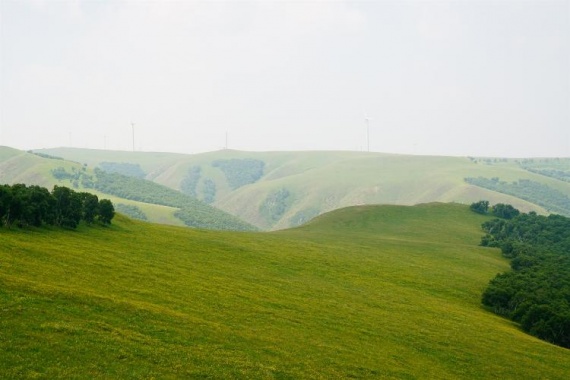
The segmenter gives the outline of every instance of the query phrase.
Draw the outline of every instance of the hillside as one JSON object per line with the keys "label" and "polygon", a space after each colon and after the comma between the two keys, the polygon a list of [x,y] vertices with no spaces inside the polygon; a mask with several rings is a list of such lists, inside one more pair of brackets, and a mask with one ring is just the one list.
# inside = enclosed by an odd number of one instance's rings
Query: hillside
{"label": "hillside", "polygon": [[39,185],[50,189],[55,185],[60,185],[91,193],[108,198],[114,203],[118,211],[140,219],[158,223],[224,230],[256,230],[253,226],[230,214],[205,203],[193,197],[154,182],[139,178],[113,173],[108,173],[73,160],[67,161],[59,157],[42,153],[33,154],[5,147],[0,147],[0,183],[7,184],[22,183],[30,185]]}
{"label": "hillside", "polygon": [[523,211],[554,212],[570,216],[570,159],[511,159],[394,155],[378,153],[356,152],[246,152],[228,150],[194,155],[171,154],[167,153],[122,152],[61,148],[40,151],[95,166],[105,163],[138,165],[145,178],[189,194],[241,218],[263,229],[279,229],[299,225],[322,213],[346,206],[366,204],[386,204],[409,205],[430,202],[458,202],[467,204],[483,199],[496,203],[509,203]]}
{"label": "hillside", "polygon": [[84,227],[75,232],[53,229],[0,231],[0,377],[87,378],[237,378],[479,378],[566,379],[570,369],[570,351],[548,344],[522,332],[516,325],[481,308],[481,292],[494,275],[509,268],[497,249],[478,247],[484,216],[470,212],[466,206],[451,204],[429,204],[411,207],[387,206],[366,206],[347,208],[323,215],[304,227],[270,233],[219,232],[155,225],[118,217],[110,228]]}

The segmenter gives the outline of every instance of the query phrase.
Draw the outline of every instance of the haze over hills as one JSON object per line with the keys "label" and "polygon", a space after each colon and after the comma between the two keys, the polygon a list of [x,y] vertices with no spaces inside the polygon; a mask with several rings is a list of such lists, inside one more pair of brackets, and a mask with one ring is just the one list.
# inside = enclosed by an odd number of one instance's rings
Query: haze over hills
{"label": "haze over hills", "polygon": [[90,1],[0,0],[0,379],[469,379],[570,379],[570,1],[424,1]]}
{"label": "haze over hills", "polygon": [[62,229],[0,230],[0,301],[0,377],[168,378],[173,377],[248,378],[458,378],[565,379],[570,371],[570,351],[547,343],[524,333],[514,324],[483,309],[480,304],[481,293],[491,277],[509,267],[497,249],[478,247],[482,232],[479,225],[489,218],[469,211],[466,205],[427,204],[418,206],[360,206],[330,212],[302,227],[270,233],[243,233],[195,230],[137,222],[119,215],[110,227],[81,227],[74,233]]}
{"label": "haze over hills", "polygon": [[237,216],[263,229],[279,229],[299,225],[324,212],[345,206],[365,204],[391,204],[410,205],[434,201],[468,203],[487,198],[492,203],[508,203],[524,211],[553,212],[570,216],[570,159],[515,159],[402,155],[348,151],[248,152],[226,150],[194,155],[59,148],[37,151],[94,166],[120,171],[127,169],[123,164],[131,164],[145,178],[195,197]]}
{"label": "haze over hills", "polygon": [[33,154],[5,147],[0,147],[0,182],[9,184],[22,183],[29,185],[39,185],[51,189],[54,185],[65,186],[81,191],[87,191],[111,200],[118,211],[139,219],[160,223],[212,229],[249,230],[255,230],[256,228],[240,219],[203,202],[193,197],[153,182],[140,178],[105,172],[74,161],[68,161],[64,159],[43,154]]}

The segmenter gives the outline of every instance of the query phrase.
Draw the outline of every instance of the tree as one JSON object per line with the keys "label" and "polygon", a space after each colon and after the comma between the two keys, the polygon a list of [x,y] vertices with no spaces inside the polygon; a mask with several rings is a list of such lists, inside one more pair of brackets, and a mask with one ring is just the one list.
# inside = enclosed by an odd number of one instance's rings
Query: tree
{"label": "tree", "polygon": [[486,214],[488,213],[489,205],[489,201],[482,200],[478,202],[476,202],[471,204],[470,209],[475,212],[481,214]]}
{"label": "tree", "polygon": [[27,188],[25,184],[16,184],[12,186],[11,190],[12,196],[9,212],[7,220],[7,225],[10,226],[15,223],[20,226],[25,225],[25,211],[26,204]]}
{"label": "tree", "polygon": [[52,193],[52,195],[55,199],[55,219],[54,217],[55,224],[63,227],[76,228],[80,221],[82,216],[82,203],[80,195],[67,187],[54,186]]}
{"label": "tree", "polygon": [[28,188],[28,195],[26,201],[28,203],[26,208],[27,212],[26,214],[28,219],[27,223],[37,227],[41,226],[44,223],[53,224],[54,214],[55,200],[46,188],[34,185]]}
{"label": "tree", "polygon": [[103,199],[99,201],[99,214],[98,218],[102,223],[107,224],[111,224],[111,220],[112,220],[115,214],[114,207],[111,201],[107,199]]}
{"label": "tree", "polygon": [[12,201],[12,191],[10,185],[0,185],[0,223],[4,225],[9,225],[10,214]]}
{"label": "tree", "polygon": [[499,204],[494,205],[492,208],[492,214],[497,217],[507,219],[511,219],[515,217],[520,214],[519,210],[515,208],[511,205],[499,203]]}
{"label": "tree", "polygon": [[82,217],[85,222],[89,224],[94,223],[95,219],[99,213],[99,200],[97,196],[90,193],[84,192],[80,194],[82,201]]}

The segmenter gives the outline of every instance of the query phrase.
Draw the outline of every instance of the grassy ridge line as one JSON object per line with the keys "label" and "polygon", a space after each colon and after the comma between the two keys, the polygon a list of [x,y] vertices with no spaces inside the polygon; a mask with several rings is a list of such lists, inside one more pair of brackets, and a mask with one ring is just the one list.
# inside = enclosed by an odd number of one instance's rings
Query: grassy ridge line
{"label": "grassy ridge line", "polygon": [[57,160],[49,160],[32,154],[6,147],[0,147],[0,181],[4,184],[12,184],[19,183],[32,184],[50,188],[59,182],[52,177],[51,171],[56,163],[60,166],[62,166],[69,170],[73,167],[79,169],[80,165],[75,163]]}
{"label": "grassy ridge line", "polygon": [[[358,377],[411,378],[564,378],[570,369],[570,353],[525,335],[507,321],[486,312],[479,305],[481,291],[492,276],[508,267],[497,251],[474,245],[483,218],[458,205],[426,205],[417,207],[374,207],[350,209],[325,215],[307,227],[273,233],[234,233],[183,229],[136,222],[119,216],[112,227],[81,229],[75,233],[56,230],[10,231],[0,234],[0,335],[0,374],[4,377],[176,377],[337,378]],[[406,237],[400,234],[412,235],[406,244],[394,239]]]}
{"label": "grassy ridge line", "polygon": [[[306,210],[317,209],[320,213],[344,206],[362,204],[412,204],[435,201],[455,201],[469,203],[477,199],[486,199],[517,204],[522,209],[540,210],[537,206],[513,197],[478,188],[464,184],[462,172],[475,172],[504,173],[506,169],[473,163],[465,158],[438,157],[383,156],[371,154],[356,157],[329,165],[318,166],[291,176],[270,181],[263,181],[239,190],[216,202],[219,207],[250,221],[253,216],[257,224],[269,228],[281,228],[289,226],[297,214]],[[266,197],[281,188],[289,189],[297,200],[276,224],[267,226],[257,215],[251,215],[245,204],[255,210],[259,208]],[[519,168],[513,167],[508,169],[520,172]]]}
{"label": "grassy ridge line", "polygon": [[[400,204],[409,205],[434,201],[470,203],[487,198],[493,203],[509,203],[524,211],[546,212],[541,206],[513,196],[469,185],[462,180],[466,177],[498,177],[509,182],[525,178],[545,184],[570,195],[570,185],[524,170],[516,160],[496,159],[479,159],[456,157],[416,156],[361,152],[244,152],[223,150],[203,154],[170,156],[171,162],[153,166],[152,180],[177,190],[191,167],[201,167],[201,181],[208,179],[215,183],[216,192],[214,205],[263,229],[278,229],[294,226],[316,215],[341,207],[363,204]],[[232,190],[223,173],[212,165],[216,160],[251,159],[265,162],[264,176],[255,183]],[[284,212],[270,215],[264,205],[284,189],[290,192],[292,200]],[[58,149],[45,151],[77,160],[81,157],[92,160],[104,157],[104,152],[98,151]],[[145,166],[151,162],[140,152],[130,157],[125,151],[122,159]],[[204,196],[201,185],[197,185],[198,197]],[[566,161],[561,161],[558,165],[564,165]]]}

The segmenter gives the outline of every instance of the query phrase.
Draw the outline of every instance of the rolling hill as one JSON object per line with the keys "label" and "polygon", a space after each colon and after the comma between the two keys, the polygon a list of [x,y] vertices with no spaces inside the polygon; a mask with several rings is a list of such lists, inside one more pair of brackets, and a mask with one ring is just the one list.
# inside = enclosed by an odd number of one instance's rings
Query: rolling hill
{"label": "rolling hill", "polygon": [[418,156],[360,152],[244,152],[228,150],[194,155],[186,155],[165,153],[119,152],[96,150],[61,148],[39,151],[95,166],[105,165],[119,169],[126,163],[134,166],[145,178],[196,197],[264,229],[279,229],[299,225],[322,213],[346,206],[366,204],[386,204],[409,205],[434,201],[470,203],[483,199],[496,203],[509,203],[523,211],[552,212],[570,216],[570,159],[518,159]]}
{"label": "rolling hill", "polygon": [[117,210],[135,217],[153,222],[194,227],[227,230],[255,230],[255,227],[230,214],[205,203],[193,197],[154,182],[139,178],[101,171],[96,167],[94,171],[87,165],[72,161],[68,161],[56,156],[39,153],[34,154],[0,146],[0,183],[38,185],[51,189],[55,185],[62,185],[81,191],[87,191],[111,200],[116,206]]}
{"label": "rolling hill", "polygon": [[416,206],[358,206],[327,213],[301,227],[269,233],[205,231],[143,223],[118,216],[111,227],[82,227],[76,232],[54,229],[0,230],[0,377],[6,378],[183,378],[427,378],[432,379],[469,378],[566,379],[570,369],[570,351],[547,343],[523,333],[516,325],[481,308],[481,292],[494,275],[509,268],[498,250],[477,246],[481,235],[480,224],[487,218],[469,211],[467,206],[455,204],[428,204]]}

